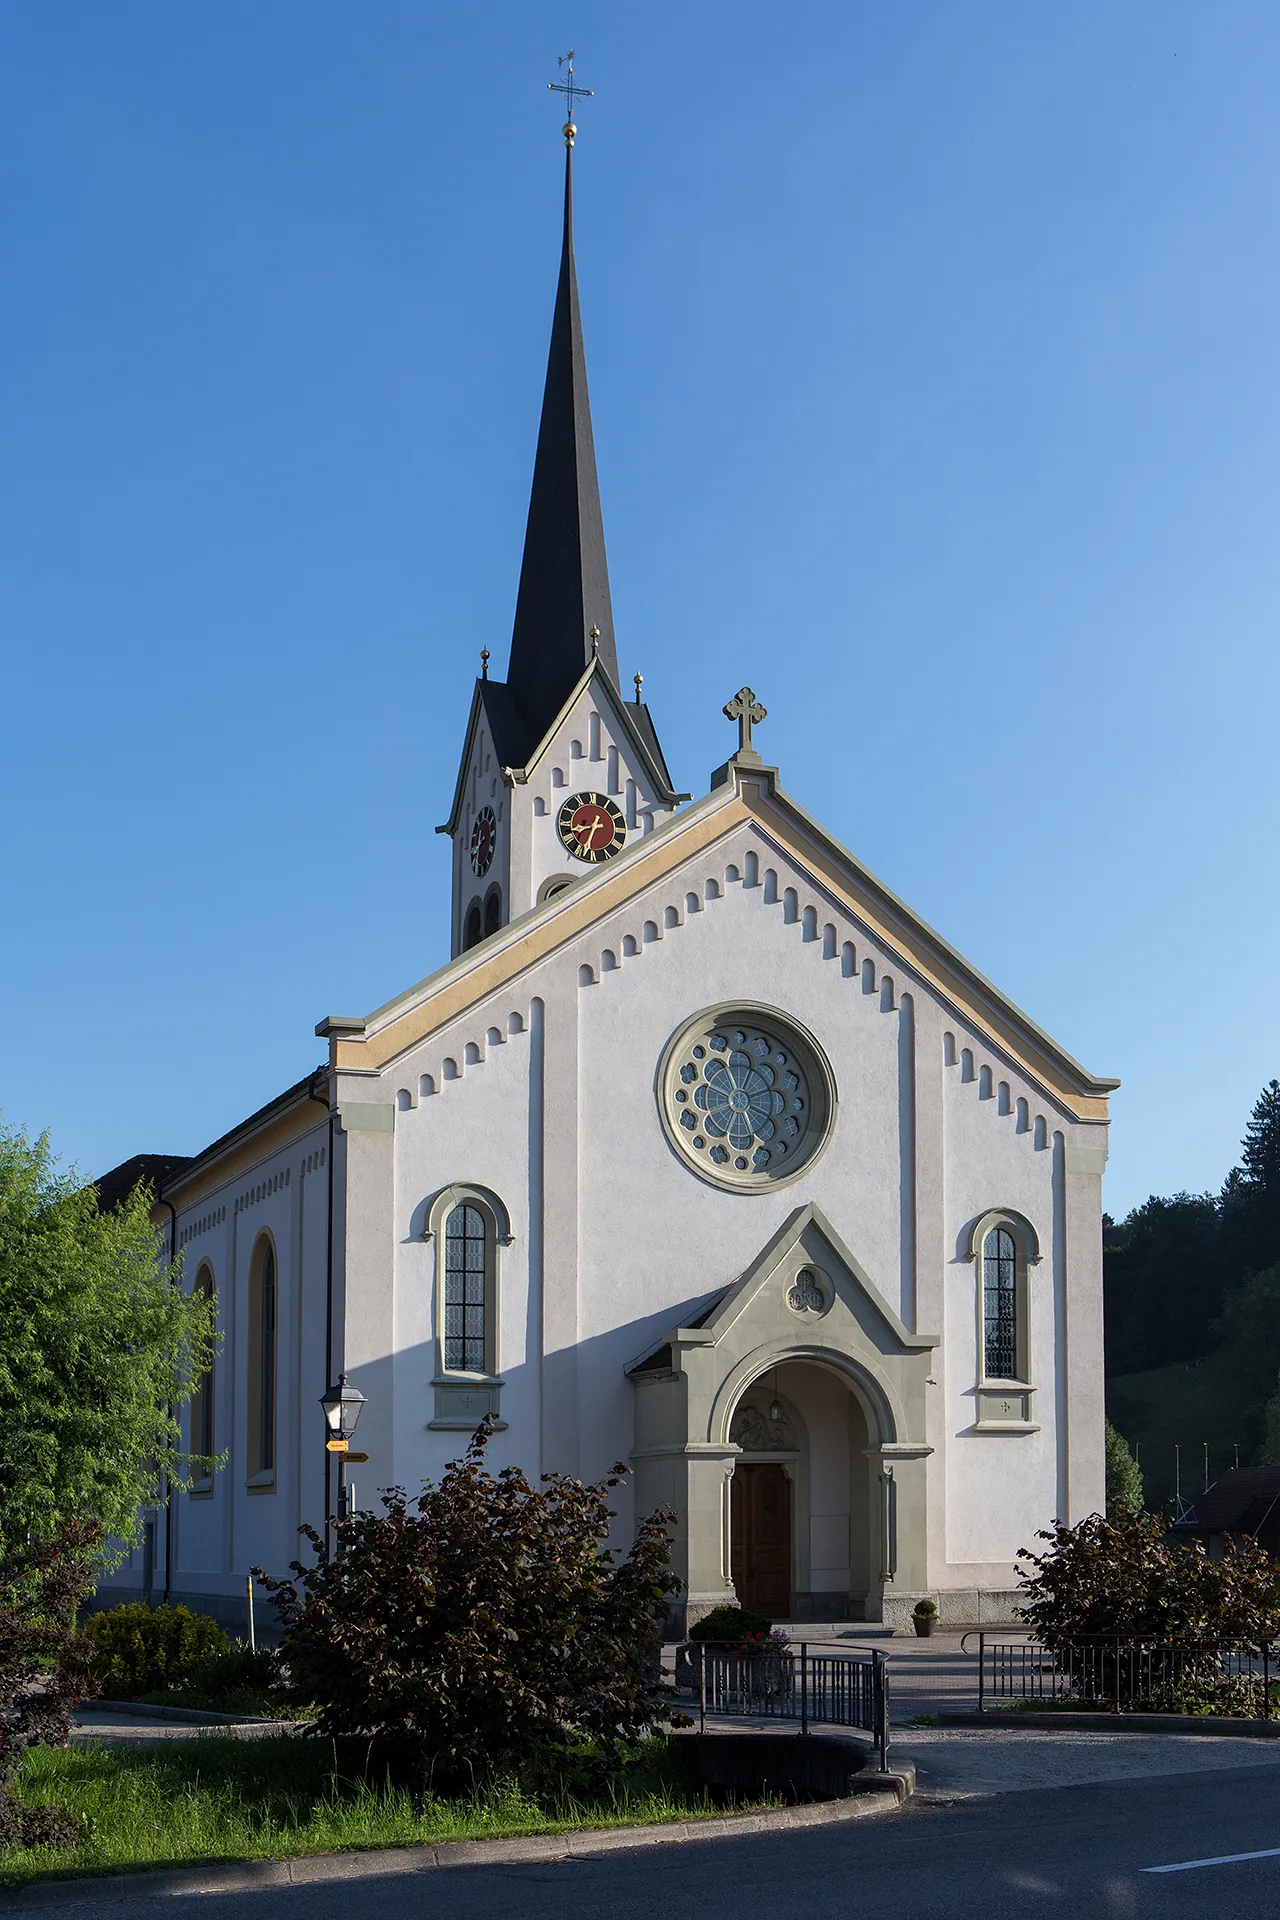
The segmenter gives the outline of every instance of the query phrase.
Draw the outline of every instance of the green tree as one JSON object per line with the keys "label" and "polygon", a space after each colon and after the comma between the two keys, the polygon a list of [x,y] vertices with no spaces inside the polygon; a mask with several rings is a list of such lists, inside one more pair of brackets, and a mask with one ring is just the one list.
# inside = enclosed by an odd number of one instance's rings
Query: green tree
{"label": "green tree", "polygon": [[99,1212],[95,1189],[57,1166],[47,1135],[32,1139],[0,1123],[0,1556],[90,1519],[112,1540],[115,1561],[137,1539],[140,1506],[157,1501],[165,1475],[172,1486],[188,1486],[193,1462],[181,1449],[177,1413],[214,1357],[214,1305],[181,1289],[179,1267],[165,1262],[162,1236],[150,1223],[151,1196],[140,1187],[112,1213]]}
{"label": "green tree", "polygon": [[1264,1089],[1253,1109],[1242,1145],[1243,1170],[1247,1180],[1259,1193],[1280,1196],[1280,1082],[1273,1078]]}
{"label": "green tree", "polygon": [[1113,1376],[1146,1370],[1200,1357],[1212,1346],[1211,1325],[1223,1302],[1224,1278],[1219,1250],[1219,1208],[1213,1196],[1181,1193],[1168,1197],[1152,1196],[1119,1224],[1104,1227],[1104,1300],[1107,1372]]}
{"label": "green tree", "polygon": [[1105,1494],[1107,1516],[1114,1518],[1122,1511],[1138,1513],[1144,1508],[1144,1490],[1142,1473],[1123,1436],[1108,1419],[1105,1425]]}
{"label": "green tree", "polygon": [[1237,1274],[1244,1276],[1280,1262],[1280,1083],[1273,1079],[1263,1090],[1253,1108],[1242,1144],[1242,1165],[1229,1177],[1222,1196],[1223,1237],[1224,1251]]}
{"label": "green tree", "polygon": [[1263,1443],[1267,1420],[1267,1399],[1275,1393],[1280,1369],[1280,1266],[1273,1265],[1248,1277],[1229,1291],[1221,1316],[1215,1323],[1223,1377],[1228,1381],[1240,1442],[1250,1456]]}

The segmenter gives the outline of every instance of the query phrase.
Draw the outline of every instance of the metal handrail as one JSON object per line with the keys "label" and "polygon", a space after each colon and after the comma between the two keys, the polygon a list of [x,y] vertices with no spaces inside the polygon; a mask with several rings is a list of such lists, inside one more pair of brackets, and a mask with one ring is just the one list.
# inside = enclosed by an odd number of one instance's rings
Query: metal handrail
{"label": "metal handrail", "polygon": [[801,1735],[809,1733],[812,1722],[855,1727],[872,1735],[882,1771],[887,1770],[889,1741],[888,1656],[880,1649],[833,1648],[822,1642],[820,1651],[811,1643],[803,1642],[738,1652],[719,1642],[686,1642],[686,1650],[697,1655],[700,1728],[705,1732],[706,1715],[799,1720]]}
{"label": "metal handrail", "polygon": [[[1261,1687],[1260,1719],[1272,1718],[1270,1687],[1276,1650],[1273,1642],[1261,1637],[1199,1639],[1159,1633],[1076,1635],[1052,1648],[1035,1639],[1018,1642],[1002,1641],[978,1630],[978,1712],[986,1713],[988,1693],[997,1700],[1068,1699],[1083,1684],[1085,1701],[1106,1702],[1112,1715],[1142,1709],[1143,1703],[1183,1684],[1238,1682],[1251,1691]],[[961,1637],[961,1651],[975,1635],[971,1631]]]}

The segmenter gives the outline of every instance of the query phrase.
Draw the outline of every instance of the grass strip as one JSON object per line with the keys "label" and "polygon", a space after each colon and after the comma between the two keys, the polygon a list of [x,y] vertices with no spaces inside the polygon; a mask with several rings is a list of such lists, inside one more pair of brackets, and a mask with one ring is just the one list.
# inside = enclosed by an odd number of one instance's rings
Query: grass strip
{"label": "grass strip", "polygon": [[[165,1865],[286,1858],[300,1855],[715,1817],[726,1809],[687,1781],[662,1739],[646,1742],[630,1770],[590,1797],[535,1798],[513,1782],[468,1799],[415,1799],[403,1788],[339,1773],[333,1748],[285,1734],[247,1742],[213,1735],[150,1748],[92,1743],[63,1749],[35,1748],[24,1757],[19,1777],[23,1797],[32,1804],[53,1804],[76,1813],[86,1822],[82,1840],[74,1850],[0,1848],[0,1885],[14,1886],[36,1879]],[[781,1804],[761,1799],[752,1807]]]}

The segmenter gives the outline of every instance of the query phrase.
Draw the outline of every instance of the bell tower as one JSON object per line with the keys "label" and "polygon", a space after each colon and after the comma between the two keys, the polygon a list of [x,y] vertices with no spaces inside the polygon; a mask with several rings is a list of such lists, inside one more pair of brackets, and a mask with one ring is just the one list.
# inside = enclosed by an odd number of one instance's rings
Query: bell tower
{"label": "bell tower", "polygon": [[[561,259],[507,679],[489,677],[487,648],[475,687],[450,819],[437,829],[454,842],[452,952],[456,955],[565,890],[636,835],[652,831],[686,795],[675,793],[637,673],[633,701],[621,695],[589,400],[573,238],[573,153],[576,128],[571,117],[564,126],[565,170]],[[574,82],[570,54],[567,84],[551,83],[572,102],[587,93]]]}

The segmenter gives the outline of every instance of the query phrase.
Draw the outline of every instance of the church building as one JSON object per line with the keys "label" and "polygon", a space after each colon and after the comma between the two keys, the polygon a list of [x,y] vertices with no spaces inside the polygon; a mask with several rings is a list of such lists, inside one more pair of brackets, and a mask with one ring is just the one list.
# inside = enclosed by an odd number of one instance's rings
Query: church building
{"label": "church building", "polygon": [[669,1505],[687,1623],[735,1597],[779,1619],[905,1622],[924,1595],[954,1624],[1008,1618],[1017,1552],[1055,1519],[1075,1521],[1104,1504],[1101,1192],[1112,1081],[1087,1073],[808,813],[765,752],[764,705],[728,683],[726,757],[699,798],[677,790],[641,688],[620,686],[589,405],[572,231],[573,127],[567,126],[563,249],[507,677],[477,679],[441,832],[452,841],[451,958],[383,1007],[320,1020],[324,1064],[192,1159],[139,1155],[102,1182],[103,1199],[146,1174],[187,1286],[216,1294],[222,1347],[188,1412],[190,1448],[227,1464],[147,1517],[143,1542],[99,1595],[179,1599],[239,1625],[249,1567],[283,1570],[299,1551],[297,1527],[336,1512],[340,1478],[320,1402],[335,1381],[363,1397],[345,1481],[358,1506],[375,1505],[379,1487],[436,1479],[491,1414],[490,1464],[597,1478],[619,1459],[633,1468],[617,1499],[620,1541],[637,1515]]}

